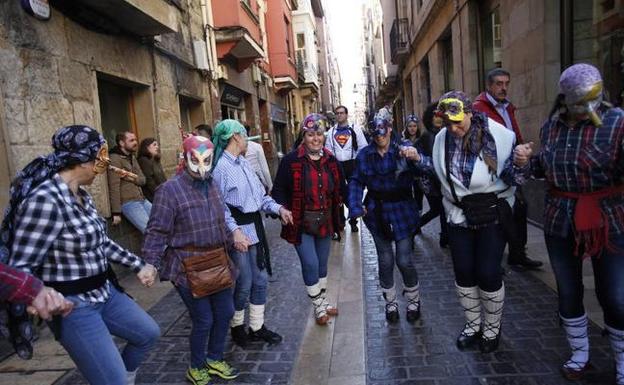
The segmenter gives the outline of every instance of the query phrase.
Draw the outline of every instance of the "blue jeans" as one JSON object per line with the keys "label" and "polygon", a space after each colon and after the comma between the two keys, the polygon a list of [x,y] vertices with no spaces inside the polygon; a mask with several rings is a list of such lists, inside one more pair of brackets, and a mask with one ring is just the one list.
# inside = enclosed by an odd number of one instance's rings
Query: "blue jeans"
{"label": "blue jeans", "polygon": [[[580,256],[574,255],[575,243],[574,236],[570,233],[566,238],[545,235],[545,239],[550,261],[557,281],[560,314],[566,318],[574,318],[582,316],[585,312],[583,305],[583,298],[584,290],[582,278],[582,260]],[[603,310],[605,324],[619,330],[624,330],[624,236],[612,237],[610,241],[618,251],[612,252],[605,249],[600,256],[592,256],[592,264],[595,281],[595,291],[599,302]]]}
{"label": "blue jeans", "polygon": [[449,225],[448,229],[449,243],[455,276],[457,284],[462,287],[471,287],[476,286],[487,292],[494,292],[502,288],[502,278],[501,263],[506,241],[501,225],[494,224],[478,229],[471,229],[459,226]]}
{"label": "blue jeans", "polygon": [[262,305],[266,303],[268,275],[266,269],[259,270],[256,259],[258,249],[256,244],[249,247],[247,252],[243,253],[236,251],[232,253],[233,260],[239,270],[239,274],[237,278],[236,285],[234,292],[234,308],[238,311],[244,310],[248,300],[255,305]]}
{"label": "blue jeans", "polygon": [[396,254],[392,246],[393,241],[377,235],[373,234],[374,243],[377,251],[379,279],[381,287],[388,290],[394,286],[394,270],[395,260],[403,278],[403,282],[406,287],[415,287],[418,283],[418,277],[413,258],[413,237],[408,237],[395,242],[396,246]]}
{"label": "blue jeans", "polygon": [[[234,313],[232,289],[226,289],[211,295],[200,298],[193,298],[190,289],[180,286],[176,286],[177,291],[188,309],[192,323],[191,333],[189,338],[191,354],[191,368],[202,368],[207,358],[211,360],[222,360],[224,351],[226,337],[229,329],[229,323]],[[205,346],[208,340],[207,350]]]}
{"label": "blue jeans", "polygon": [[[111,295],[105,303],[92,303],[80,300],[77,296],[67,296],[75,305],[73,310],[67,317],[60,319],[60,336],[59,340],[77,366],[79,370],[91,385],[126,385],[126,371],[133,371],[137,369],[147,354],[156,343],[160,335],[159,325],[135,302],[125,294],[120,292],[111,285]],[[112,335],[122,338],[128,342],[121,355],[113,340]],[[53,327],[54,321],[49,324]]]}
{"label": "blue jeans", "polygon": [[300,259],[303,279],[306,286],[311,286],[316,284],[319,282],[319,278],[327,277],[327,270],[331,238],[329,237],[318,238],[308,234],[302,233],[301,238],[301,243],[298,245],[294,245]]}
{"label": "blue jeans", "polygon": [[147,200],[136,200],[127,202],[122,205],[122,212],[125,218],[133,224],[140,232],[144,234],[146,229],[152,207],[152,203]]}

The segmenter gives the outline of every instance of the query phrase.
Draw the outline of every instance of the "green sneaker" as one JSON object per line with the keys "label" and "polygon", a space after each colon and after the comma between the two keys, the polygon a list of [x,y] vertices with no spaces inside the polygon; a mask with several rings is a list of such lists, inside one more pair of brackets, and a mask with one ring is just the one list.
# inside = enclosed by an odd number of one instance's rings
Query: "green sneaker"
{"label": "green sneaker", "polygon": [[193,368],[189,368],[186,373],[186,377],[189,381],[195,385],[209,385],[211,380],[208,368],[197,369]]}
{"label": "green sneaker", "polygon": [[213,374],[227,380],[235,379],[240,374],[239,370],[231,366],[225,361],[221,360],[222,361],[206,361],[206,365],[209,374]]}

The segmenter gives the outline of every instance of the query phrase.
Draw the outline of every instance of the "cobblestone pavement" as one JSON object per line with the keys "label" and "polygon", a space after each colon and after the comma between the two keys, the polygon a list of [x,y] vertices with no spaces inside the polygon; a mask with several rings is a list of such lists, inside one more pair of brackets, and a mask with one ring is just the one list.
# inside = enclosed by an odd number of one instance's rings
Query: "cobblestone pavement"
{"label": "cobblestone pavement", "polygon": [[[267,232],[271,249],[275,281],[269,284],[266,324],[271,329],[280,333],[284,338],[282,343],[273,347],[260,343],[251,343],[245,350],[233,345],[228,337],[225,359],[242,371],[241,375],[234,381],[215,381],[215,383],[240,384],[288,384],[296,357],[299,350],[307,318],[311,316],[311,307],[302,281],[298,258],[292,246],[279,238],[279,221],[269,220],[267,224]],[[157,345],[141,367],[137,379],[137,384],[151,384],[174,385],[188,384],[184,377],[190,358],[188,339],[190,332],[190,321],[187,311],[176,292],[172,290],[158,303],[149,312],[159,324],[163,334]],[[86,383],[80,374],[74,370],[54,384],[61,385],[74,385]]]}
{"label": "cobblestone pavement", "polygon": [[[366,303],[367,361],[367,385],[427,385],[431,384],[458,385],[497,384],[539,385],[572,384],[560,376],[559,367],[568,357],[569,352],[563,330],[559,327],[557,313],[557,300],[555,292],[529,273],[510,271],[505,278],[507,296],[503,317],[501,345],[495,353],[483,354],[477,350],[462,352],[455,347],[455,340],[464,322],[454,288],[454,280],[449,252],[438,247],[437,238],[431,231],[417,237],[415,252],[422,297],[422,319],[411,325],[405,321],[405,300],[401,298],[401,321],[391,326],[385,321],[383,300],[377,277],[377,259],[372,237],[365,228],[362,235],[364,294]],[[614,370],[611,351],[606,337],[601,337],[601,330],[592,323],[589,333],[591,347],[590,356],[596,370],[587,374],[586,379],[578,384],[613,384]],[[400,289],[402,281],[397,271],[395,285]]]}

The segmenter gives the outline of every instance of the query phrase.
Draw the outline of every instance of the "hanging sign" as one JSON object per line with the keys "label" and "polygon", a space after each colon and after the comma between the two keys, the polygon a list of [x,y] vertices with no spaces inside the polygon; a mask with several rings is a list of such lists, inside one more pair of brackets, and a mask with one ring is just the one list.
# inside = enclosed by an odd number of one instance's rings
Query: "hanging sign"
{"label": "hanging sign", "polygon": [[40,20],[46,21],[50,19],[51,15],[50,6],[48,0],[21,0],[21,5],[24,10],[29,14]]}

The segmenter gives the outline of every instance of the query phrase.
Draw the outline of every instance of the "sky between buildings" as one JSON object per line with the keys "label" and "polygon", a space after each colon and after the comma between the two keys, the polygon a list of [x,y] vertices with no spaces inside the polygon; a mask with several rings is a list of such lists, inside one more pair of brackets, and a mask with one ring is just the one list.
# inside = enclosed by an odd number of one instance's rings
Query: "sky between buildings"
{"label": "sky between buildings", "polygon": [[[332,41],[334,54],[337,58],[342,80],[342,87],[341,91],[342,101],[349,109],[351,119],[355,119],[357,102],[357,109],[365,108],[364,92],[366,88],[363,84],[364,80],[363,65],[364,65],[362,45],[363,32],[362,11],[363,5],[371,0],[323,0],[323,4],[327,21],[329,33]],[[358,93],[354,93],[354,84],[358,90]]]}

